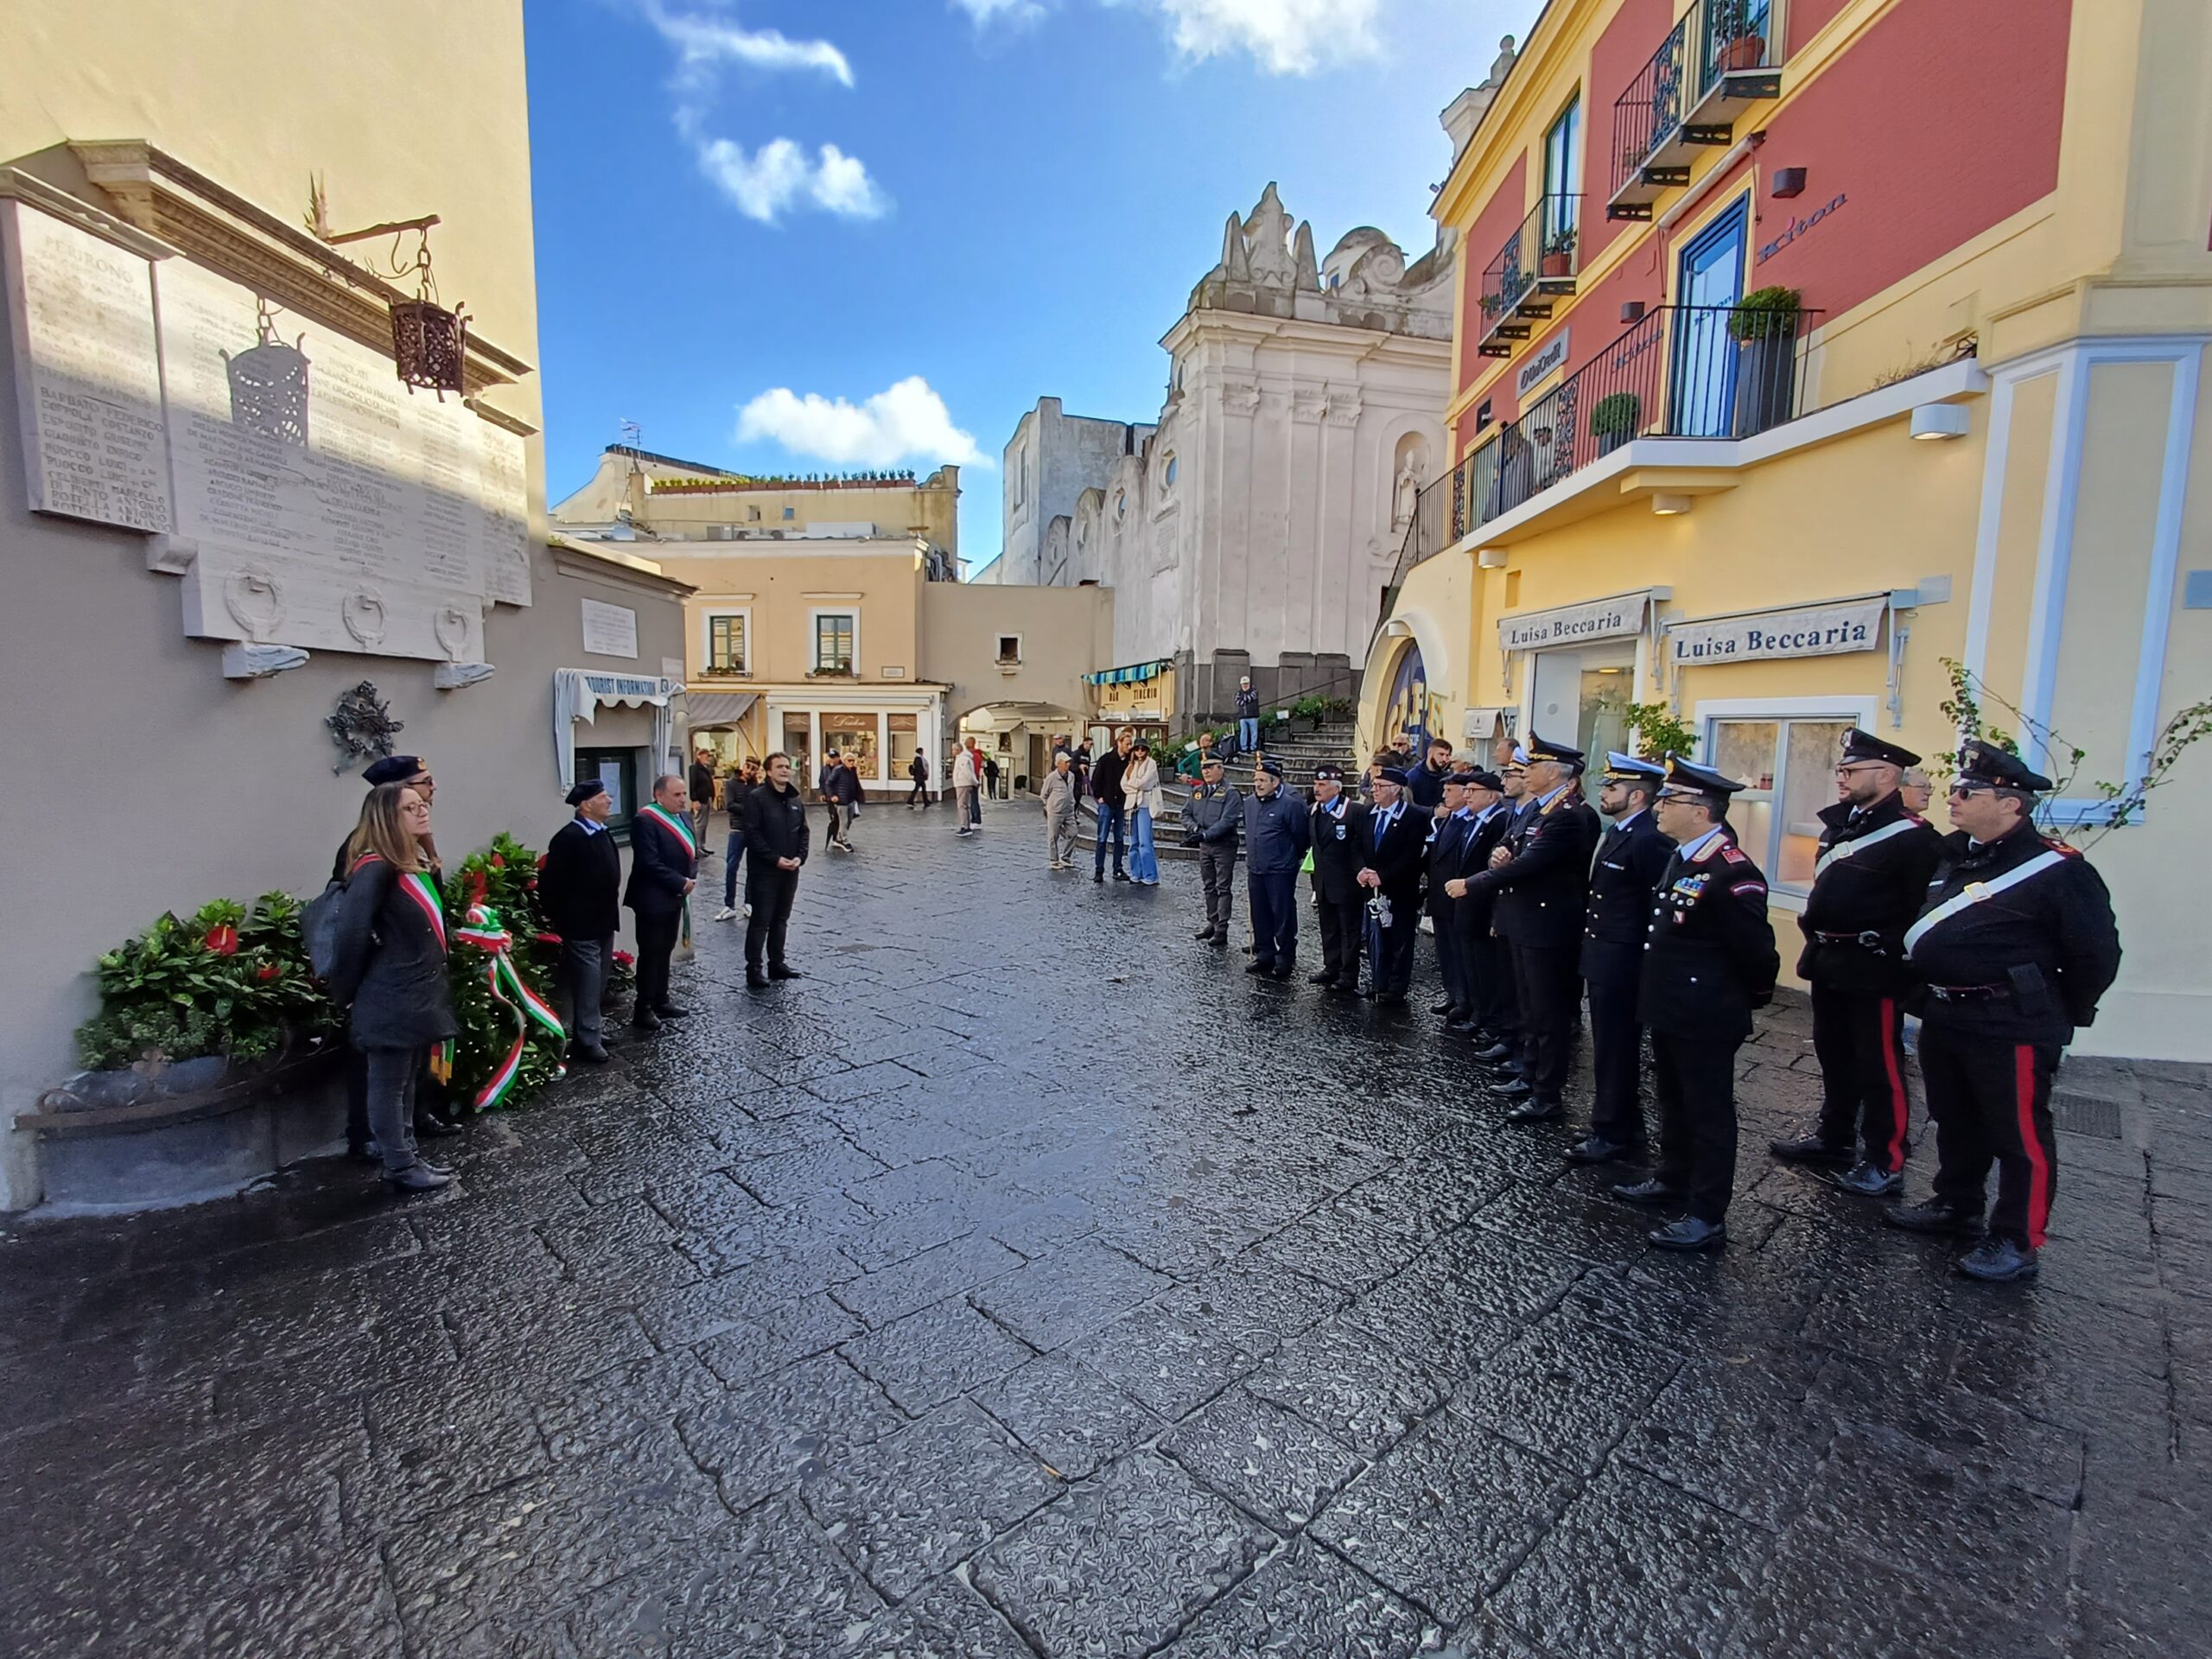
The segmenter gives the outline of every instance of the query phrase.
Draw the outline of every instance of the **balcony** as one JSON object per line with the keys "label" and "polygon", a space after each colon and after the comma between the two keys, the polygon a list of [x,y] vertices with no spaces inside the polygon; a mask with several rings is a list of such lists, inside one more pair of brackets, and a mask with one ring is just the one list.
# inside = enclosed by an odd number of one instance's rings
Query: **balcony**
{"label": "balcony", "polygon": [[1776,0],[1695,0],[1614,106],[1612,168],[1606,216],[1613,219],[1650,220],[1656,201],[1666,191],[1688,185],[1696,149],[1732,143],[1735,118],[1748,103],[1779,95],[1782,49]]}
{"label": "balcony", "polygon": [[1448,487],[1448,498],[1421,557],[1452,544],[1632,440],[1649,438],[1737,439],[1763,432],[1802,414],[1812,313],[1792,309],[1669,306],[1654,308],[1578,371],[1507,424],[1421,496],[1407,545],[1411,555],[1432,492]]}
{"label": "balcony", "polygon": [[1477,344],[1479,355],[1499,358],[1510,357],[1516,344],[1529,339],[1537,325],[1550,319],[1555,302],[1574,294],[1579,270],[1578,228],[1581,197],[1574,194],[1547,194],[1541,198],[1484,270],[1479,302],[1483,318]]}

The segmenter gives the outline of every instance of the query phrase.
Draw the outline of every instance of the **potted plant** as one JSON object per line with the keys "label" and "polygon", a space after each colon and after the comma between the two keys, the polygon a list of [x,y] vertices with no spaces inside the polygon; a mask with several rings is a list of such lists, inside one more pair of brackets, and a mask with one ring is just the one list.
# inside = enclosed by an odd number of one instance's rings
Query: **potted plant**
{"label": "potted plant", "polygon": [[1599,441],[1599,454],[1607,454],[1630,437],[1639,429],[1641,410],[1640,399],[1633,392],[1621,391],[1605,396],[1592,408],[1590,419],[1590,432]]}
{"label": "potted plant", "polygon": [[1548,279],[1567,277],[1573,274],[1573,257],[1577,240],[1576,232],[1572,228],[1565,228],[1553,233],[1544,243],[1540,268],[1541,276]]}
{"label": "potted plant", "polygon": [[1777,285],[1754,290],[1738,302],[1729,317],[1729,332],[1739,346],[1736,371],[1734,422],[1736,436],[1749,436],[1790,418],[1797,330],[1802,313],[1800,291]]}
{"label": "potted plant", "polygon": [[1711,0],[1708,35],[1713,45],[1715,73],[1721,74],[1758,68],[1764,60],[1766,43],[1764,35],[1766,9],[1764,0]]}

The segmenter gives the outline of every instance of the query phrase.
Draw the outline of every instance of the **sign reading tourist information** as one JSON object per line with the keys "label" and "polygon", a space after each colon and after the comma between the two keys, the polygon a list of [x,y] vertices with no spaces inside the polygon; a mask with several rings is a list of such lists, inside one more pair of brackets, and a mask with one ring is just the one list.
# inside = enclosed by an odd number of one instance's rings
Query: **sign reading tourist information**
{"label": "sign reading tourist information", "polygon": [[37,511],[158,534],[172,528],[172,507],[156,362],[149,261],[20,201],[0,201],[0,245],[4,245],[4,289],[14,339],[16,388],[31,508]]}
{"label": "sign reading tourist information", "polygon": [[1677,668],[1722,663],[1848,653],[1877,649],[1887,599],[1877,597],[1838,604],[1673,624],[1669,627],[1669,658]]}
{"label": "sign reading tourist information", "polygon": [[1649,592],[1637,593],[1541,612],[1506,616],[1498,620],[1501,650],[1510,652],[1635,636],[1643,628]]}

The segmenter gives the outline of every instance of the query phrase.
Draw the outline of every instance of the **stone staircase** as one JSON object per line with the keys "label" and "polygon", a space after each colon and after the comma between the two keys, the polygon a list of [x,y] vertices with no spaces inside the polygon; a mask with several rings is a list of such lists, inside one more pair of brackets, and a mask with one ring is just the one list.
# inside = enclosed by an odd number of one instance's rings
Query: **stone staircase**
{"label": "stone staircase", "polygon": [[[1325,721],[1312,731],[1293,732],[1262,725],[1262,753],[1284,765],[1284,786],[1305,793],[1313,785],[1315,768],[1328,762],[1351,767],[1355,729],[1351,721]],[[1165,810],[1155,825],[1155,844],[1162,861],[1196,860],[1196,850],[1183,844],[1180,810],[1193,792],[1191,781],[1169,775],[1180,753],[1160,758]],[[1249,754],[1242,754],[1225,764],[1226,779],[1246,795],[1252,791],[1252,772]],[[1082,804],[1077,841],[1086,852],[1095,848],[1096,804],[1086,798]]]}

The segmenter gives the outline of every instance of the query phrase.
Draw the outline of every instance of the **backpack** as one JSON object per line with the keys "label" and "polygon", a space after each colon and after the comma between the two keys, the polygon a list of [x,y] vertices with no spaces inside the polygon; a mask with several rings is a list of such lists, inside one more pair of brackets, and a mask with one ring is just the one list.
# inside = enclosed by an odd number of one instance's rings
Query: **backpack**
{"label": "backpack", "polygon": [[304,911],[302,927],[302,938],[312,973],[319,979],[328,981],[336,965],[338,918],[346,886],[343,880],[332,880]]}

